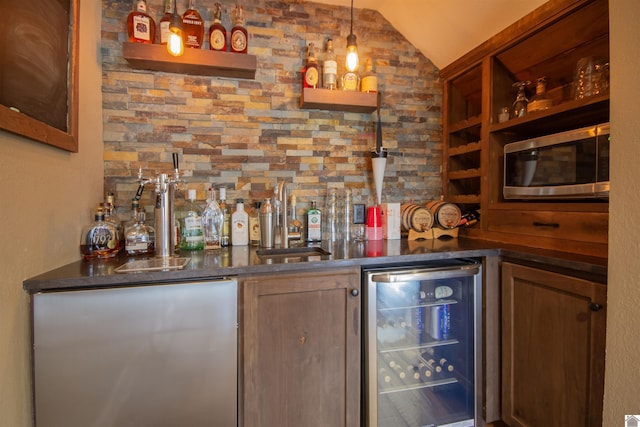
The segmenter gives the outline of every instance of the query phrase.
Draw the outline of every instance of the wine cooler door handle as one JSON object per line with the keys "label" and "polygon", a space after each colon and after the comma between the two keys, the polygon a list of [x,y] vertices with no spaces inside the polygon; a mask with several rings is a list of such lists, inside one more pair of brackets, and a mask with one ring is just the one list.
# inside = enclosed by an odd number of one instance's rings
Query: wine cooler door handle
{"label": "wine cooler door handle", "polygon": [[449,278],[469,276],[473,276],[479,272],[479,264],[469,264],[469,265],[450,267],[446,267],[427,269],[423,269],[409,270],[401,272],[377,273],[372,274],[371,280],[378,283],[383,282],[403,282],[427,280],[431,280],[443,278]]}

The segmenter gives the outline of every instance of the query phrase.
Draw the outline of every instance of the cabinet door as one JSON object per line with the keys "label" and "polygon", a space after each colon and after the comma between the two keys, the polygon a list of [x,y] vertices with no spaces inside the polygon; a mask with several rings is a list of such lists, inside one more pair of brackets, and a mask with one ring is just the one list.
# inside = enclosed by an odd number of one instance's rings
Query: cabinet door
{"label": "cabinet door", "polygon": [[502,398],[502,418],[509,425],[523,427],[569,427],[600,426],[602,421],[602,409],[604,366],[606,285],[596,283],[560,274],[509,263],[503,263],[502,272]]}
{"label": "cabinet door", "polygon": [[345,269],[285,274],[275,274],[249,278],[243,281],[244,357],[244,427],[282,427],[321,427],[360,426],[360,274],[358,268]]}

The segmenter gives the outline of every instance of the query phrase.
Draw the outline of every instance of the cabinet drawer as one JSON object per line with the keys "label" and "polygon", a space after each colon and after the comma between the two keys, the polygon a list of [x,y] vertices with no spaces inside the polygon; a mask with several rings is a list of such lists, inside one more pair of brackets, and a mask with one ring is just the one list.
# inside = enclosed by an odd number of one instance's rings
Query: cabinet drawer
{"label": "cabinet drawer", "polygon": [[543,211],[509,210],[489,210],[487,221],[488,231],[536,236],[596,243],[607,244],[608,213]]}

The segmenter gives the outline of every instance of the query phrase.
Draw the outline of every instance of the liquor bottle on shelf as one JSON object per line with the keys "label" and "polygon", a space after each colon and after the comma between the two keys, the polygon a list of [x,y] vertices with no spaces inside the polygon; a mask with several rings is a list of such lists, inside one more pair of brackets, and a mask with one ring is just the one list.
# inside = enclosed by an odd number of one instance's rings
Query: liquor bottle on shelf
{"label": "liquor bottle on shelf", "polygon": [[308,88],[319,88],[319,75],[317,58],[316,58],[314,50],[314,43],[309,43],[308,48],[306,63],[303,74],[303,87]]}
{"label": "liquor bottle on shelf", "polygon": [[232,245],[235,246],[247,246],[249,243],[249,217],[247,213],[244,209],[244,200],[239,197],[236,201],[236,209],[232,215],[231,219],[232,227],[231,231]]}
{"label": "liquor bottle on shelf", "polygon": [[552,101],[547,95],[546,91],[547,77],[542,77],[537,79],[536,88],[536,92],[527,105],[527,112],[530,112],[548,109],[552,106]]}
{"label": "liquor bottle on shelf", "polygon": [[188,191],[188,200],[184,207],[180,223],[181,236],[180,241],[180,249],[185,250],[204,250],[204,237],[202,223],[202,211],[196,203],[196,192],[193,188]]}
{"label": "liquor bottle on shelf", "polygon": [[322,239],[322,213],[316,206],[316,202],[312,200],[311,204],[311,208],[307,211],[306,216],[307,242],[320,242]]}
{"label": "liquor bottle on shelf", "polygon": [[115,257],[119,251],[120,247],[120,241],[117,229],[113,224],[104,220],[104,211],[100,208],[96,208],[94,215],[94,222],[83,229],[80,246],[80,249],[83,259],[108,258]]}
{"label": "liquor bottle on shelf", "polygon": [[170,33],[169,28],[172,12],[171,10],[172,0],[165,0],[165,5],[164,14],[160,20],[158,24],[158,29],[160,37],[160,44],[165,45],[168,43]]}
{"label": "liquor bottle on shelf", "polygon": [[327,41],[325,57],[323,63],[323,88],[333,90],[337,89],[337,61],[333,46],[333,39],[328,39]]}
{"label": "liquor bottle on shelf", "polygon": [[125,250],[128,255],[132,256],[149,255],[153,255],[155,252],[153,236],[155,235],[151,227],[145,224],[145,213],[141,211],[137,213],[137,223],[126,232],[125,241]]}
{"label": "liquor bottle on shelf", "polygon": [[219,192],[220,201],[219,202],[219,206],[222,212],[223,216],[223,221],[221,239],[221,246],[226,247],[230,246],[231,242],[231,215],[230,208],[226,202],[226,187],[220,187]]}
{"label": "liquor bottle on shelf", "polygon": [[205,242],[205,249],[219,249],[221,246],[221,240],[222,228],[224,219],[222,211],[215,198],[215,192],[213,188],[209,188],[209,194],[207,206],[203,212],[202,216],[203,230]]}
{"label": "liquor bottle on shelf", "polygon": [[231,51],[235,53],[242,53],[246,54],[248,49],[248,33],[245,27],[244,13],[242,5],[236,5],[235,12],[235,22],[234,26],[231,31]]}
{"label": "liquor bottle on shelf", "polygon": [[184,13],[182,17],[184,40],[185,47],[201,49],[204,41],[204,21],[195,6],[195,0],[189,0],[189,4],[188,8]]}
{"label": "liquor bottle on shelf", "polygon": [[373,69],[373,63],[371,58],[367,58],[365,67],[365,71],[361,79],[361,91],[363,92],[376,93],[378,90],[378,80],[377,75]]}
{"label": "liquor bottle on shelf", "polygon": [[227,51],[227,32],[225,27],[221,24],[222,7],[220,3],[215,3],[214,21],[213,22],[209,29],[209,49],[219,51]]}
{"label": "liquor bottle on shelf", "polygon": [[129,41],[141,43],[153,44],[155,40],[155,35],[156,29],[155,22],[151,16],[147,12],[147,5],[146,0],[136,0],[136,10],[129,13],[127,20],[127,29]]}

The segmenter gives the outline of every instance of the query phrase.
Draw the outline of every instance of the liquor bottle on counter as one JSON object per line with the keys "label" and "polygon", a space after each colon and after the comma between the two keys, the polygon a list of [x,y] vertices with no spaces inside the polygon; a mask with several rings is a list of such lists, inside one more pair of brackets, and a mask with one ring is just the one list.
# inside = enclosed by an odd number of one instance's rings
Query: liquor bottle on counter
{"label": "liquor bottle on counter", "polygon": [[155,234],[151,229],[151,227],[145,224],[145,213],[141,211],[136,213],[137,222],[134,226],[127,230],[125,238],[125,250],[127,254],[131,256],[148,255],[153,255],[155,252],[155,247],[153,237]]}
{"label": "liquor bottle on counter", "polygon": [[256,200],[253,204],[253,208],[249,212],[249,238],[250,244],[256,246],[260,244],[260,226],[259,215],[261,207],[261,202]]}
{"label": "liquor bottle on counter", "polygon": [[213,188],[209,188],[208,203],[202,215],[203,230],[205,242],[205,249],[219,249],[221,246],[221,237],[224,218],[222,211],[215,198],[215,193]]}
{"label": "liquor bottle on counter", "polygon": [[160,44],[166,45],[169,39],[170,32],[169,29],[170,21],[172,13],[171,8],[171,0],[165,0],[165,7],[164,14],[160,20],[158,25],[158,29],[160,37]]}
{"label": "liquor bottle on counter", "polygon": [[231,51],[235,53],[242,53],[246,54],[248,47],[248,33],[244,25],[244,14],[243,7],[239,5],[236,5],[235,12],[235,22],[234,26],[231,31]]}
{"label": "liquor bottle on counter", "polygon": [[311,208],[307,211],[306,216],[307,242],[321,242],[322,238],[322,214],[320,210],[316,207],[316,202],[312,200],[311,204]]}
{"label": "liquor bottle on counter", "polygon": [[221,239],[221,246],[226,247],[230,246],[231,242],[231,214],[229,205],[226,202],[226,187],[220,187],[219,192],[220,201],[219,202],[219,206],[222,212],[223,216],[223,221]]}
{"label": "liquor bottle on counter", "polygon": [[373,63],[371,58],[367,58],[365,67],[365,71],[361,79],[361,91],[363,92],[376,93],[378,90],[378,79],[376,74],[373,68]]}
{"label": "liquor bottle on counter", "polygon": [[140,210],[139,204],[139,200],[134,197],[131,201],[131,214],[129,219],[123,222],[123,228],[125,236],[128,230],[132,227],[138,223],[138,219],[137,215]]}
{"label": "liquor bottle on counter", "polygon": [[333,43],[332,39],[328,39],[327,41],[325,58],[323,62],[323,88],[333,90],[337,89],[337,61],[336,56],[334,52]]}
{"label": "liquor bottle on counter", "polygon": [[185,47],[201,49],[204,41],[204,21],[195,7],[195,0],[189,0],[189,6],[182,16],[184,40]]}
{"label": "liquor bottle on counter", "polygon": [[316,58],[314,50],[314,44],[309,42],[306,63],[303,74],[303,86],[306,88],[319,88],[319,75],[317,58]]}
{"label": "liquor bottle on counter", "polygon": [[151,16],[147,12],[147,5],[146,0],[136,0],[136,10],[130,13],[129,14],[127,20],[127,29],[129,41],[133,42],[153,44],[155,40],[155,33],[156,31],[155,22]]}
{"label": "liquor bottle on counter", "polygon": [[115,257],[119,251],[120,247],[120,240],[117,229],[112,223],[105,221],[102,208],[96,208],[94,215],[94,222],[83,229],[80,246],[80,249],[83,259],[108,258]]}
{"label": "liquor bottle on counter", "polygon": [[222,7],[220,3],[215,3],[214,21],[213,22],[209,29],[209,49],[219,51],[227,51],[227,40],[226,42],[227,33],[226,28],[222,25],[221,21],[222,11]]}
{"label": "liquor bottle on counter", "polygon": [[288,229],[288,237],[290,241],[298,241],[302,240],[302,230],[303,232],[302,222],[298,219],[297,214],[297,201],[296,197],[293,193],[290,198],[289,210],[287,223]]}
{"label": "liquor bottle on counter", "polygon": [[180,227],[181,232],[180,245],[180,249],[185,250],[204,250],[204,237],[202,223],[202,212],[195,202],[196,198],[196,192],[193,188],[188,191],[188,199],[181,216]]}
{"label": "liquor bottle on counter", "polygon": [[249,218],[247,213],[244,209],[244,200],[239,197],[236,201],[236,209],[231,218],[232,226],[231,232],[232,246],[247,246],[249,243]]}

